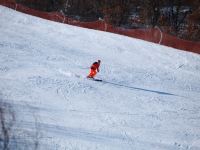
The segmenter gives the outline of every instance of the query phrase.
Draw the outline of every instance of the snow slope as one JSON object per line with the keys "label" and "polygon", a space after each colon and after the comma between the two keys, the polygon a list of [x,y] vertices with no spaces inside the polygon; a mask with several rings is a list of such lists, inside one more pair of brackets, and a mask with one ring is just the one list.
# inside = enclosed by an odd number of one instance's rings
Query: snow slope
{"label": "snow slope", "polygon": [[[2,6],[0,6],[0,89],[1,107],[5,107],[6,117],[7,124],[12,119],[9,114],[15,113],[10,132],[10,140],[8,145],[10,149],[20,149],[84,150],[200,150],[200,55],[194,54],[136,39],[104,32],[81,28],[49,21],[20,13]],[[91,63],[98,59],[102,59],[100,73],[96,76],[104,81],[102,82],[97,82],[86,79]],[[0,139],[0,144],[2,148],[2,142]]]}

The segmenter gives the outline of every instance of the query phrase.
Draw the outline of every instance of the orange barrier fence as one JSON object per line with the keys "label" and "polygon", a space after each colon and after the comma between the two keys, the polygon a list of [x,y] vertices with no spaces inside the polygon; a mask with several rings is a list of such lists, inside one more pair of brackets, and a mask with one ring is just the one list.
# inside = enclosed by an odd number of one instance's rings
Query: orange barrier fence
{"label": "orange barrier fence", "polygon": [[163,32],[157,27],[158,28],[144,29],[126,29],[122,28],[114,27],[113,26],[108,24],[102,20],[103,21],[85,22],[81,22],[77,20],[75,20],[71,18],[66,17],[60,13],[58,12],[53,12],[47,13],[49,12],[44,12],[32,9],[16,3],[11,0],[0,0],[0,4],[24,13],[39,17],[50,20],[63,23],[77,26],[92,29],[110,32],[128,36],[131,37],[137,38],[148,41],[152,42],[157,43],[175,48],[187,51],[194,52],[200,54],[200,42],[194,42],[181,39]]}

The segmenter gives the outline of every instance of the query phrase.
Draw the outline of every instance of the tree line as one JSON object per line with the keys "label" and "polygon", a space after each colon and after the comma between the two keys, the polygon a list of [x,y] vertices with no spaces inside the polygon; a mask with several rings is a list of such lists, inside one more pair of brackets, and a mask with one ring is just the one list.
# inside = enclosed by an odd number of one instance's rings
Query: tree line
{"label": "tree line", "polygon": [[20,3],[32,8],[39,10],[51,12],[52,11],[60,11],[65,15],[81,21],[93,21],[101,19],[113,25],[118,27],[133,28],[138,28],[153,27],[158,26],[164,31],[180,37],[186,39],[198,41],[200,40],[200,0],[41,0],[16,0],[16,2]]}

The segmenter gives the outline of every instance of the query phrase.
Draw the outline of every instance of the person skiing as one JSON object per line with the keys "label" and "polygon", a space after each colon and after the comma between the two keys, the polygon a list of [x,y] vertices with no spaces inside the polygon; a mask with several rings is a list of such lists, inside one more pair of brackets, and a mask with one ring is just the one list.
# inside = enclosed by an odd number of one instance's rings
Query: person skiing
{"label": "person skiing", "polygon": [[89,78],[94,78],[94,77],[97,73],[98,71],[99,73],[99,69],[101,61],[101,60],[96,61],[98,62],[94,62],[90,68],[90,72],[88,76],[86,77]]}

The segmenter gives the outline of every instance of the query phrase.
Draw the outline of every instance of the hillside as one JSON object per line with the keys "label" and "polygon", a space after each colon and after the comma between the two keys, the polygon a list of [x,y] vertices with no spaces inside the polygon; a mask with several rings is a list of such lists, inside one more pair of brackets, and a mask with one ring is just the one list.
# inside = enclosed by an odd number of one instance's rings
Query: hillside
{"label": "hillside", "polygon": [[[1,115],[1,133],[0,148],[5,147],[5,142],[10,149],[20,149],[84,150],[178,150],[200,150],[200,55],[179,50],[140,40],[114,34],[71,26],[45,20],[17,12],[0,5],[0,81]],[[101,58],[102,63],[97,78],[103,80],[103,82],[97,82],[84,78],[88,75],[90,64]],[[5,130],[9,132],[8,137],[6,133]],[[6,126],[4,129],[2,125]]]}

